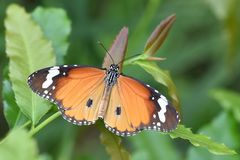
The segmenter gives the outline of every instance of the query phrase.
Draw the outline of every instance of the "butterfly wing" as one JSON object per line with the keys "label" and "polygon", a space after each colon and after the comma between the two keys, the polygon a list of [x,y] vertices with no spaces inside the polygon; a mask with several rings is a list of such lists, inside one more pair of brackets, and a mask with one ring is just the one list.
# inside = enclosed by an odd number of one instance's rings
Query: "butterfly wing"
{"label": "butterfly wing", "polygon": [[118,80],[117,84],[113,88],[111,93],[111,97],[109,103],[108,109],[104,118],[105,124],[108,129],[114,133],[121,136],[127,136],[134,135],[139,132],[143,130],[155,130],[164,132],[168,132],[174,130],[177,126],[180,120],[177,112],[167,99],[156,90],[148,85],[146,85],[132,78],[121,75]]}
{"label": "butterfly wing", "polygon": [[51,101],[58,105],[58,107],[62,114],[63,118],[75,124],[80,125],[89,125],[95,122],[98,118],[97,114],[98,112],[98,106],[102,97],[103,92],[104,88],[104,79],[105,71],[97,68],[81,66],[73,65],[72,66],[66,65],[61,66],[56,66],[40,70],[30,75],[28,79],[28,83],[32,90],[36,93],[42,97]]}

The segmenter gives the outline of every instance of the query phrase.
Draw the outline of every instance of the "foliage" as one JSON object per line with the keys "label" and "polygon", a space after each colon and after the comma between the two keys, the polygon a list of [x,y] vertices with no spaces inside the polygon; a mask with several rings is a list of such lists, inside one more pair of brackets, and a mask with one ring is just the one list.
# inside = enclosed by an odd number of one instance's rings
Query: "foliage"
{"label": "foliage", "polygon": [[175,147],[172,140],[170,137],[166,137],[166,135],[161,134],[154,132],[143,132],[143,133],[138,136],[140,137],[131,137],[130,140],[136,150],[132,155],[132,159],[136,160],[141,159],[166,159],[166,155],[167,155],[167,159],[174,160],[178,160],[181,156],[178,150],[176,150],[176,145]]}
{"label": "foliage", "polygon": [[[67,52],[68,47],[69,45],[67,41],[67,38],[70,33],[71,29],[70,25],[71,25],[70,21],[67,16],[64,10],[60,9],[52,8],[45,9],[41,7],[37,7],[32,14],[33,20],[37,22],[40,26],[44,33],[44,34],[52,43],[53,48],[57,58],[57,62],[61,64],[63,63],[63,59]],[[55,25],[52,24],[53,21]]]}
{"label": "foliage", "polygon": [[[221,140],[221,141],[226,143],[230,146],[234,148],[238,148],[240,147],[238,142],[240,141],[239,131],[239,116],[238,118],[240,104],[239,106],[239,102],[240,96],[239,94],[232,91],[230,91],[222,89],[216,89],[212,91],[211,90],[210,95],[218,101],[224,109],[225,109],[229,112],[223,112],[218,115],[211,123],[201,128],[199,132],[204,133],[213,137],[217,140]],[[201,149],[199,150],[195,150],[197,149],[191,147],[189,150],[188,155],[188,160],[194,159],[195,160],[200,158],[198,158],[201,154],[201,158],[212,160],[218,159],[231,160],[236,160],[240,158],[239,155],[231,156],[227,156],[221,157],[214,155],[212,155],[205,151]],[[227,122],[226,126],[221,125],[225,123],[226,123]],[[232,114],[229,113],[232,112]]]}
{"label": "foliage", "polygon": [[179,125],[179,127],[172,133],[170,133],[171,137],[176,138],[181,137],[179,138],[187,139],[195,146],[201,146],[206,148],[211,152],[215,154],[224,155],[228,155],[236,154],[236,152],[228,148],[223,144],[219,144],[215,142],[208,137],[204,135],[194,135],[191,131],[190,129],[183,127],[185,126]]}
{"label": "foliage", "polygon": [[16,159],[16,157],[20,160],[27,160],[25,159],[37,160],[38,154],[37,145],[34,139],[30,137],[26,130],[21,129],[17,128],[19,129],[15,129],[10,132],[5,139],[3,139],[0,145],[0,159],[11,160]]}
{"label": "foliage", "polygon": [[[233,148],[239,148],[239,143],[238,143],[240,139],[239,135],[236,135],[237,132],[239,132],[239,128],[237,131],[236,129],[238,125],[231,117],[232,116],[228,114],[223,112],[218,116],[209,124],[200,129],[200,132],[208,135],[212,137],[214,137],[215,140],[221,141],[225,143]],[[201,156],[201,159],[210,159],[208,160],[221,159],[227,160],[230,159],[238,159],[240,158],[239,155],[230,156],[226,155],[221,157],[216,155],[211,154],[206,151],[202,149],[198,149],[191,147],[190,148],[188,152],[188,160],[193,160],[200,159],[197,157]],[[222,124],[224,123],[226,122],[229,124],[223,127]]]}
{"label": "foliage", "polygon": [[103,145],[105,145],[106,149],[106,150],[111,157],[111,159],[112,159],[116,160],[114,159],[128,160],[130,159],[130,155],[129,154],[124,148],[121,143],[121,138],[116,136],[104,129],[101,129],[101,132],[100,139]]}
{"label": "foliage", "polygon": [[239,122],[240,122],[240,94],[236,92],[228,90],[220,89],[215,89],[210,92],[212,97],[217,100],[220,105],[227,111],[229,111],[233,113],[235,119]]}
{"label": "foliage", "polygon": [[12,91],[10,82],[6,80],[4,81],[3,82],[3,94],[4,102],[3,100],[4,106],[4,116],[5,116],[9,126],[11,129],[16,123],[18,118],[19,110],[19,109],[15,101],[15,99],[13,99],[14,95],[13,91]]}
{"label": "foliage", "polygon": [[[41,68],[47,67],[55,64],[55,58],[53,55],[53,50],[50,42],[43,38],[43,34],[39,26],[31,20],[31,16],[26,13],[23,9],[16,5],[11,5],[7,11],[7,17],[5,21],[6,33],[6,52],[10,60],[9,65],[9,76],[12,83],[13,88],[15,95],[16,101],[21,111],[32,121],[33,125],[37,124],[41,117],[51,108],[41,98],[31,92],[27,86],[26,81],[29,75],[33,72]],[[30,33],[33,32],[34,34]]]}
{"label": "foliage", "polygon": [[[5,69],[6,74],[4,76],[2,93],[4,108],[4,116],[10,129],[8,134],[0,143],[0,159],[15,159],[15,157],[3,157],[7,156],[18,155],[19,159],[73,159],[83,158],[94,159],[93,149],[98,153],[97,157],[104,159],[108,154],[113,159],[167,159],[211,159],[239,159],[239,155],[231,155],[240,149],[239,132],[239,98],[239,93],[232,91],[239,86],[237,83],[240,75],[236,70],[239,66],[239,49],[236,42],[239,42],[239,34],[235,28],[240,24],[234,9],[239,3],[234,0],[226,4],[210,0],[205,3],[196,0],[186,3],[157,1],[139,2],[135,1],[127,2],[95,2],[91,4],[85,1],[69,3],[60,1],[55,2],[51,1],[38,2],[51,8],[40,7],[36,4],[32,4],[35,8],[30,14],[17,4],[9,5],[6,11],[7,15],[5,19],[6,41],[6,53],[9,59],[9,63],[5,62],[2,46],[0,48],[0,67]],[[55,64],[72,63],[100,65],[102,57],[102,49],[96,45],[96,41],[104,38],[104,45],[110,42],[123,24],[130,26],[129,53],[143,53],[124,62],[124,73],[136,76],[157,86],[162,85],[168,89],[168,93],[176,107],[181,106],[183,120],[182,123],[187,126],[191,126],[199,134],[195,134],[189,129],[180,124],[174,132],[166,134],[144,132],[134,137],[121,139],[101,127],[100,140],[105,147],[106,153],[102,150],[103,146],[90,133],[97,132],[89,127],[78,127],[74,130],[66,127],[64,121],[55,120],[61,114],[55,109],[51,109],[51,105],[33,94],[27,86],[26,81],[29,74],[38,69]],[[166,43],[162,44],[175,18],[170,18],[156,28],[147,44],[143,47],[151,28],[166,16],[172,13],[172,7],[176,13],[176,22],[168,38]],[[160,45],[161,47],[160,54],[169,59],[161,62],[161,67],[155,62],[165,58],[153,57]],[[4,2],[0,9],[0,19],[4,17],[5,7],[11,2]],[[229,63],[225,63],[223,53],[227,53]],[[0,33],[0,44],[3,44],[3,33]],[[169,72],[161,68],[166,68],[171,71],[174,81],[171,78]],[[214,89],[220,86],[228,88],[228,90]],[[214,14],[209,14],[211,8],[217,18],[213,18]],[[52,8],[60,5],[66,9]],[[87,142],[94,139],[94,146]],[[193,146],[186,143],[184,139],[188,140]],[[71,29],[73,33],[68,41]],[[48,137],[57,137],[56,141]],[[132,11],[132,6],[139,9]],[[123,8],[127,12],[120,12]],[[67,16],[71,17],[72,24]],[[149,47],[149,44],[158,47]],[[219,102],[214,102],[211,97]],[[212,90],[208,96],[208,90]],[[147,77],[147,73],[152,76]]]}

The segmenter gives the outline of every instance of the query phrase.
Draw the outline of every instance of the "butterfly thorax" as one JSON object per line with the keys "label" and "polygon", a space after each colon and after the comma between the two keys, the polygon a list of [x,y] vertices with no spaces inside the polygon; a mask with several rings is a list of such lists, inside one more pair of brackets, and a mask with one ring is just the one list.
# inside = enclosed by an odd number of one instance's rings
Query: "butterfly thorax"
{"label": "butterfly thorax", "polygon": [[115,64],[111,64],[109,69],[106,71],[105,84],[108,86],[112,86],[117,82],[117,78],[118,78],[120,74],[119,73],[119,66]]}

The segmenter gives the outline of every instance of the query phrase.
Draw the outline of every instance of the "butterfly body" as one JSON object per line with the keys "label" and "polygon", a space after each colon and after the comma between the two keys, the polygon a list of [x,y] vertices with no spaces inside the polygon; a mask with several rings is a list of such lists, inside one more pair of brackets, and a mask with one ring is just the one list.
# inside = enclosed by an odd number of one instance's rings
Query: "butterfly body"
{"label": "butterfly body", "polygon": [[63,118],[77,125],[89,125],[95,123],[99,118],[103,119],[106,126],[110,131],[120,136],[131,136],[143,130],[153,130],[167,132],[174,130],[177,126],[180,120],[178,113],[169,101],[154,88],[135,79],[124,75],[119,72],[119,66],[115,64],[111,64],[108,69],[102,69],[88,66],[70,65],[55,66],[39,70],[30,75],[28,79],[28,83],[32,90],[40,96],[53,102],[57,105],[62,114]]}
{"label": "butterfly body", "polygon": [[112,64],[109,69],[106,69],[106,75],[104,79],[105,79],[105,85],[103,94],[101,102],[99,106],[99,108],[98,117],[103,119],[106,112],[107,107],[109,102],[109,99],[113,85],[115,85],[117,81],[117,77],[118,79],[120,74],[119,71],[119,66],[114,64]]}
{"label": "butterfly body", "polygon": [[107,70],[106,75],[105,82],[107,87],[108,86],[113,86],[117,81],[117,77],[118,79],[120,75],[119,70],[119,66],[115,64],[111,64],[109,70]]}
{"label": "butterfly body", "polygon": [[[106,85],[105,86],[101,102],[99,106],[98,118],[102,118],[103,119],[106,112],[109,101],[109,97],[110,97],[112,86],[109,86],[108,84]],[[108,83],[107,81],[106,83]]]}

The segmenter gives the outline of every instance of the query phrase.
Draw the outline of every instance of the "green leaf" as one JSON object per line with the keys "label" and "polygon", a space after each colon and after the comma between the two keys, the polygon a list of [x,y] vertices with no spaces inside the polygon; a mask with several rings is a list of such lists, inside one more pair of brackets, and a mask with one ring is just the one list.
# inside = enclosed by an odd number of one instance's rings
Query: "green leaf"
{"label": "green leaf", "polygon": [[215,155],[210,153],[203,149],[199,149],[198,147],[198,149],[191,147],[188,152],[187,157],[187,159],[185,160],[204,160],[202,159],[211,160],[238,160],[240,159],[239,155]]}
{"label": "green leaf", "polygon": [[14,98],[14,94],[12,90],[10,82],[6,80],[4,80],[3,83],[3,101],[4,111],[4,115],[7,121],[10,128],[12,128],[14,126],[18,116],[19,111],[19,107],[18,107]]}
{"label": "green leaf", "polygon": [[30,15],[26,13],[24,9],[17,5],[10,5],[7,10],[7,18],[5,19],[6,35],[6,51],[9,58],[9,75],[12,85],[15,96],[16,101],[21,110],[33,123],[35,125],[41,118],[51,108],[43,100],[32,92],[27,85],[27,79],[30,74],[35,71],[44,67],[51,66],[55,64],[55,59],[52,47],[50,42],[45,39],[42,32],[40,27],[32,20]]}
{"label": "green leaf", "polygon": [[167,159],[172,160],[176,160],[180,159],[180,154],[179,154],[174,146],[172,141],[170,137],[160,134],[157,132],[145,132],[141,133],[137,136],[129,137],[129,139],[132,143],[134,148],[134,150],[132,154],[132,158],[133,160],[144,159],[166,159],[166,155],[167,155]]}
{"label": "green leaf", "polygon": [[7,137],[0,142],[0,159],[3,160],[17,160],[15,159],[22,160],[36,160],[38,156],[37,154],[38,152],[37,145],[36,143],[25,130],[21,129],[13,129],[7,136]]}
{"label": "green leaf", "polygon": [[176,92],[176,88],[171,78],[169,73],[168,72],[163,70],[159,68],[155,62],[146,61],[140,60],[138,60],[133,63],[140,65],[138,66],[140,66],[147,72],[152,75],[154,79],[158,82],[162,84],[168,88],[169,94],[171,97],[173,101],[174,106],[179,110],[179,101]]}
{"label": "green leaf", "polygon": [[19,109],[18,105],[16,103],[15,96],[14,98],[14,93],[12,89],[12,87],[9,80],[8,76],[6,74],[5,79],[3,82],[3,88],[2,92],[3,98],[3,112],[8,124],[9,128],[18,127],[16,126],[21,126],[28,122],[28,120]]}
{"label": "green leaf", "polygon": [[215,89],[210,92],[210,95],[217,101],[218,101],[223,108],[228,111],[232,111],[232,112],[234,115],[235,119],[239,122],[240,122],[240,94],[236,92],[222,89]]}
{"label": "green leaf", "polygon": [[101,132],[100,139],[102,143],[106,148],[106,150],[111,157],[111,159],[116,160],[129,160],[130,158],[130,157],[129,153],[125,150],[121,144],[121,138],[113,134],[105,129],[101,129]]}
{"label": "green leaf", "polygon": [[230,149],[223,144],[217,143],[212,140],[208,137],[204,135],[200,134],[196,134],[192,133],[192,131],[188,128],[186,128],[182,125],[178,125],[178,127],[174,132],[170,133],[170,136],[173,138],[180,138],[184,139],[189,140],[189,142],[193,144],[194,146],[199,147],[199,146],[203,147],[207,149],[211,152],[218,155],[232,155],[237,153],[234,150]]}
{"label": "green leaf", "polygon": [[[239,129],[239,127],[238,123],[234,120],[233,119],[231,115],[223,111],[220,115],[215,118],[212,122],[200,129],[200,132],[211,136],[216,140],[221,141],[230,146],[233,148],[239,148],[239,140],[240,142],[238,127]],[[209,160],[235,160],[240,159],[240,155],[226,155],[224,156],[214,155],[210,153],[205,150],[204,149],[191,147],[188,152],[187,157],[188,160],[208,159]],[[223,128],[224,125],[224,130]]]}
{"label": "green leaf", "polygon": [[64,61],[63,59],[67,52],[67,51],[69,44],[67,41],[69,35],[71,31],[71,23],[67,16],[66,12],[62,9],[50,8],[37,7],[32,14],[34,21],[36,21],[41,27],[43,31],[45,36],[52,42],[55,53],[56,53],[57,59],[58,64],[62,64]]}

